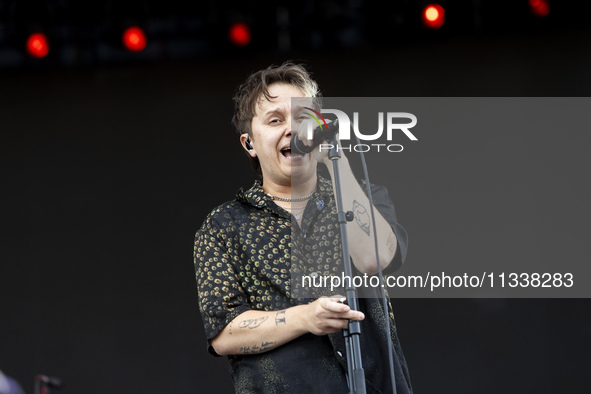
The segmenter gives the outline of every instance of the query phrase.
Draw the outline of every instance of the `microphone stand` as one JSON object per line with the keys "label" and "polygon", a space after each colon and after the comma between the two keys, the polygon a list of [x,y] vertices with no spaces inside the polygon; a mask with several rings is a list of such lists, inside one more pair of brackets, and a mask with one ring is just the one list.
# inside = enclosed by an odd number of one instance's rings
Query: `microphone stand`
{"label": "microphone stand", "polygon": [[[345,285],[345,291],[348,304],[352,310],[358,310],[357,290],[353,284],[351,261],[348,242],[346,224],[354,219],[353,212],[349,211],[345,213],[343,210],[342,198],[342,194],[338,161],[342,157],[338,149],[339,145],[335,135],[331,138],[325,139],[332,147],[327,154],[333,164],[335,187],[335,194],[337,206],[338,221],[341,234],[341,240],[343,256],[344,274],[350,279]],[[366,394],[365,374],[362,365],[360,340],[361,330],[360,322],[356,321],[350,320],[348,329],[343,330],[343,335],[345,340],[347,360],[349,385],[349,394]]]}
{"label": "microphone stand", "polygon": [[[339,169],[337,160],[341,158],[341,154],[338,149],[339,144],[336,135],[338,131],[338,119],[328,125],[326,130],[322,130],[322,125],[314,135],[313,146],[307,146],[298,139],[296,134],[292,137],[291,144],[292,151],[301,154],[310,153],[323,139],[331,145],[328,155],[333,164],[335,187],[335,194],[338,211],[338,221],[341,234],[341,241],[343,254],[344,274],[349,278],[349,282],[345,289],[348,305],[354,310],[358,310],[358,304],[357,291],[352,280],[352,271],[346,227],[346,223],[353,220],[355,215],[350,211],[344,213],[342,203],[342,194]],[[366,394],[365,375],[362,366],[360,344],[361,327],[359,322],[349,320],[349,328],[343,331],[346,347],[349,386],[350,394]],[[379,255],[376,234],[376,227],[372,194],[364,154],[360,152],[367,188],[367,193],[370,203],[374,234],[374,242],[376,261],[379,261]],[[390,323],[388,313],[388,305],[384,288],[384,282],[381,267],[378,263],[378,275],[380,282],[386,325],[386,332],[390,335]],[[388,339],[388,358],[393,394],[397,393],[393,356],[394,350]],[[359,137],[355,136],[358,144]]]}

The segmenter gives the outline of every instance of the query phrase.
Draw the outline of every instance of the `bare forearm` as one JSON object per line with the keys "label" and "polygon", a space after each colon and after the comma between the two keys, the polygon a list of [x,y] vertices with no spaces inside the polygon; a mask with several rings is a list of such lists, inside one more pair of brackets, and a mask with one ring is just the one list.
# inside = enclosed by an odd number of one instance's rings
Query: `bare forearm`
{"label": "bare forearm", "polygon": [[218,354],[222,355],[233,354],[253,354],[265,352],[273,349],[300,336],[306,332],[302,325],[298,316],[298,307],[294,307],[279,311],[259,311],[253,310],[242,313],[228,324],[212,341],[212,345]]}
{"label": "bare forearm", "polygon": [[[347,225],[347,230],[351,256],[357,268],[362,272],[372,274],[377,272],[377,265],[375,261],[375,252],[373,238],[373,226],[371,222],[371,206],[368,198],[358,183],[350,168],[347,158],[343,155],[338,164],[341,178],[341,184],[343,199],[343,207],[345,211],[352,210],[355,219]],[[393,258],[397,247],[396,237],[389,224],[378,211],[374,209],[378,242],[378,247],[382,269],[386,267]],[[327,166],[334,184],[334,170],[330,161]]]}
{"label": "bare forearm", "polygon": [[312,333],[316,335],[325,335],[347,328],[348,320],[364,320],[364,315],[360,312],[351,310],[347,305],[338,302],[345,299],[338,296],[330,298],[322,297],[306,305],[300,305],[279,311],[257,311],[253,310],[242,313],[228,324],[211,342],[216,352],[221,355],[236,354],[252,355],[265,352],[276,348],[306,333]]}

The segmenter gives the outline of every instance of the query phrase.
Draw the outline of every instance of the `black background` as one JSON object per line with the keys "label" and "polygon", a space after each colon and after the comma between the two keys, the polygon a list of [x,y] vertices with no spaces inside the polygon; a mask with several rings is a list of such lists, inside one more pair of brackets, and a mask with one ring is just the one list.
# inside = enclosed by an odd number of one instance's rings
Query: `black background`
{"label": "black background", "polygon": [[[228,55],[181,63],[163,63],[68,70],[9,70],[0,75],[1,178],[0,321],[0,368],[32,392],[34,374],[57,375],[67,383],[63,393],[212,393],[233,391],[225,360],[208,356],[198,306],[192,261],[193,235],[210,209],[233,196],[239,187],[252,184],[253,175],[230,125],[233,90],[250,72],[290,58],[307,62],[326,96],[589,96],[591,89],[591,34],[587,29],[551,34],[466,38],[402,46],[393,49],[256,55]],[[416,393],[582,393],[591,390],[589,374],[589,302],[585,299],[393,299],[399,331]],[[430,217],[406,214],[419,211],[411,185],[399,184],[394,195],[400,222],[407,228],[411,241],[407,264],[413,264],[413,234],[430,223]],[[429,251],[432,259],[441,258],[437,250]],[[392,171],[410,172],[413,168],[397,168]]]}

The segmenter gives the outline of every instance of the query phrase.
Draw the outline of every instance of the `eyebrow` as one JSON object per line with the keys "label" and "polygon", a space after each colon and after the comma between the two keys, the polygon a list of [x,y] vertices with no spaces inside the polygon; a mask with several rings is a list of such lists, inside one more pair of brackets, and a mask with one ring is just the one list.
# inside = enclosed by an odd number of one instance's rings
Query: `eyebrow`
{"label": "eyebrow", "polygon": [[271,115],[278,113],[284,114],[285,112],[289,112],[289,109],[281,105],[275,105],[263,113],[261,114],[261,118],[266,118]]}

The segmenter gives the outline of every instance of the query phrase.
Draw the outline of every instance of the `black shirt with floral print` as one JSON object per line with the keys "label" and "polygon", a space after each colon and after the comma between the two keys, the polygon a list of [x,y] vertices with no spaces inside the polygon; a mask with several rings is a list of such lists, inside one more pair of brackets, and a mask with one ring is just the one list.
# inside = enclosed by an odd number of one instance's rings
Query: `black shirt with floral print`
{"label": "black shirt with floral print", "polygon": [[[235,200],[219,206],[209,214],[195,238],[194,258],[200,309],[208,342],[236,317],[247,310],[279,311],[293,306],[310,302],[313,298],[325,294],[326,289],[312,289],[307,293],[297,291],[296,275],[339,275],[342,269],[342,255],[339,230],[331,181],[319,177],[317,190],[307,204],[300,227],[290,214],[266,196],[258,180],[247,192],[240,190]],[[341,333],[321,336],[306,334],[270,351],[245,354],[228,356],[236,393],[348,393],[345,343]],[[359,289],[364,292],[358,308],[367,316],[361,323],[361,349],[368,393],[392,393],[387,348],[394,347],[394,367],[398,394],[412,393],[407,366],[399,342],[391,306],[388,302],[391,331],[386,333],[384,312],[377,289]],[[397,222],[394,207],[384,187],[372,185],[373,204],[394,230],[398,244],[396,255],[383,274],[388,274],[400,267],[406,254],[407,244],[407,233]],[[208,349],[211,354],[217,355],[209,344]]]}

